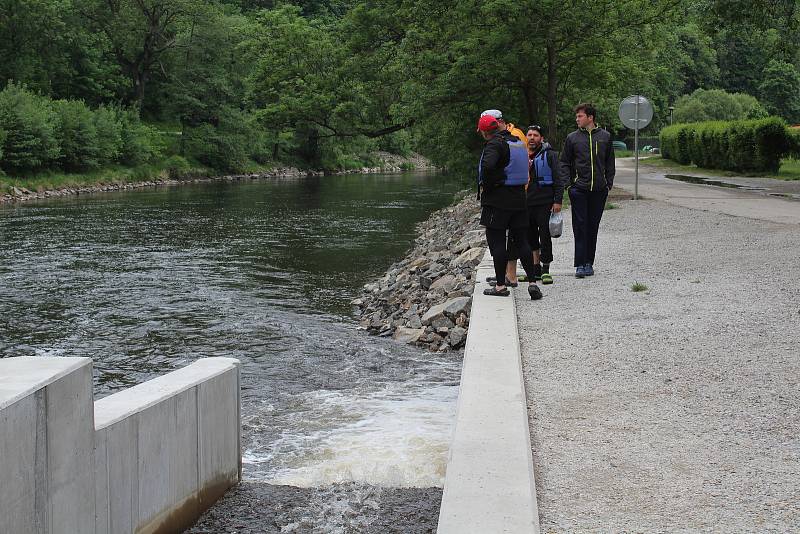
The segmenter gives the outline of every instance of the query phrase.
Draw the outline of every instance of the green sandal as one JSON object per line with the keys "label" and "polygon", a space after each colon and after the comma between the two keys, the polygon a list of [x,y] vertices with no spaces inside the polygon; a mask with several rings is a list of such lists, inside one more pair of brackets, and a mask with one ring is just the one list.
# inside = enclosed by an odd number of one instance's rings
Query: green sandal
{"label": "green sandal", "polygon": [[543,273],[542,275],[541,282],[546,285],[548,284],[552,284],[553,282],[553,278],[551,274],[549,273]]}

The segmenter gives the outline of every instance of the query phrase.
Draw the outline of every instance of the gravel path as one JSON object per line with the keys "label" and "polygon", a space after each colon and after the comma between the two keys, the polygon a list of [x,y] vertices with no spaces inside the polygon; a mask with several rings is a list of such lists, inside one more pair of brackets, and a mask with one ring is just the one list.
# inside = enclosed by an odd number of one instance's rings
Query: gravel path
{"label": "gravel path", "polygon": [[[619,208],[604,213],[595,277],[581,280],[573,278],[571,226],[556,243],[555,284],[544,288],[545,298],[535,303],[525,299],[527,292],[516,290],[542,532],[798,532],[800,524],[800,227],[676,207],[647,200],[616,202]],[[630,286],[637,281],[650,288],[634,293]]]}

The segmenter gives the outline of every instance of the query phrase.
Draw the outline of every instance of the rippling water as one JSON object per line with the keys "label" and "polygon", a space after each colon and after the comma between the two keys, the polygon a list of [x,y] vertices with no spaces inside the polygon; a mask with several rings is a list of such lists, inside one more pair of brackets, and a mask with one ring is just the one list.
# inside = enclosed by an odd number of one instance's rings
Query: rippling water
{"label": "rippling water", "polygon": [[351,482],[400,487],[440,486],[455,407],[461,359],[455,355],[433,355],[358,331],[348,304],[364,283],[381,274],[412,245],[416,223],[450,202],[458,184],[438,174],[397,176],[355,176],[206,184],[69,198],[0,208],[0,356],[90,356],[94,359],[96,396],[103,396],[207,356],[232,356],[243,362],[244,478],[248,480],[305,487]]}

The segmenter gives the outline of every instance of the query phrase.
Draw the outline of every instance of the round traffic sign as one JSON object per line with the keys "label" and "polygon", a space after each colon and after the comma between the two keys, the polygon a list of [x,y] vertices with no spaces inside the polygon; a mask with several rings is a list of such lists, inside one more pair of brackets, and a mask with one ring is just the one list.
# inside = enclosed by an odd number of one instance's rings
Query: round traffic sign
{"label": "round traffic sign", "polygon": [[653,116],[653,108],[651,103],[644,97],[640,95],[632,95],[624,98],[619,107],[619,117],[623,124],[627,127],[634,130],[641,129],[650,124]]}

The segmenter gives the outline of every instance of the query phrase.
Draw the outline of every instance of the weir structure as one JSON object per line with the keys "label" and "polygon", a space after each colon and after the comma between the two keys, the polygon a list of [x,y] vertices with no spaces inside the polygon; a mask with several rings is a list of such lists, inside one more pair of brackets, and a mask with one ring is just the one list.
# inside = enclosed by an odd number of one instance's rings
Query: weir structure
{"label": "weir structure", "polygon": [[240,361],[229,358],[204,358],[176,371],[93,402],[91,358],[16,357],[0,359],[0,532],[19,534],[55,534],[156,533],[179,532],[193,524],[227,489],[241,480]]}
{"label": "weir structure", "polygon": [[495,274],[488,250],[475,272],[476,280],[462,370],[455,428],[450,448],[437,532],[441,534],[536,534],[540,532],[533,463],[514,297],[483,296],[483,289],[490,287],[483,280]]}

